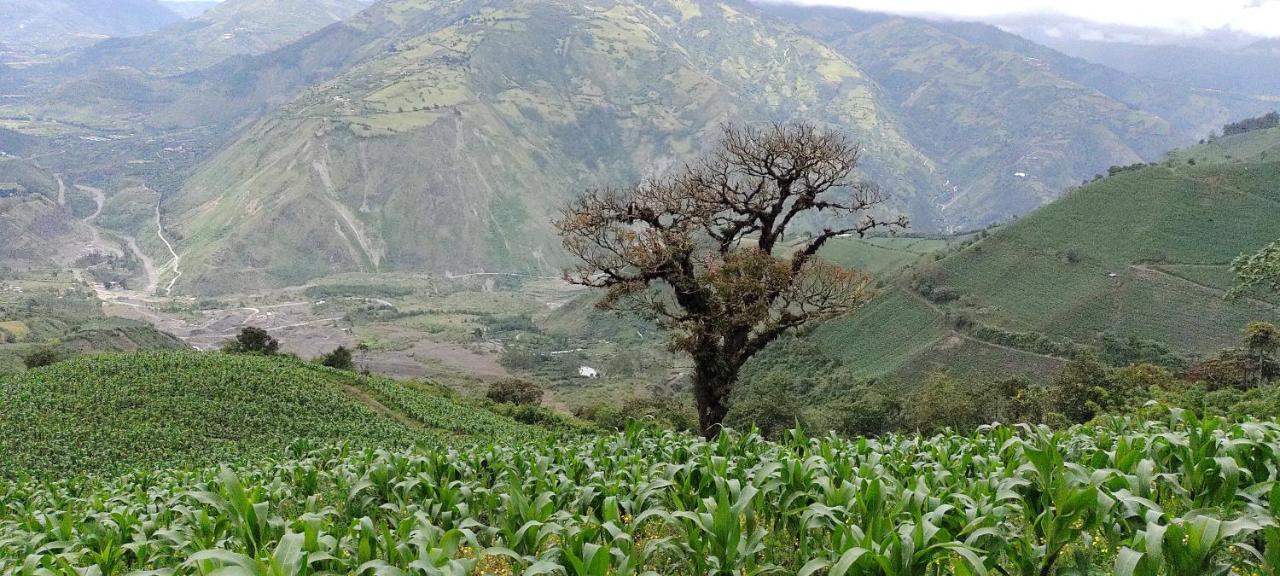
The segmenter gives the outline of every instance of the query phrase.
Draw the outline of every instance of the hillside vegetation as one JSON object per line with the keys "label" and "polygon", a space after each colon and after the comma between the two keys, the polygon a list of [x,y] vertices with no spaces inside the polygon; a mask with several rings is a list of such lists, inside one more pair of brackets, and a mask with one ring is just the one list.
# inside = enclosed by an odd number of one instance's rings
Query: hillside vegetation
{"label": "hillside vegetation", "polygon": [[7,0],[0,4],[0,30],[4,30],[4,45],[24,57],[48,55],[70,48],[87,46],[106,37],[127,36],[143,34],[179,20],[178,16],[156,0],[115,0],[108,2],[93,0]]}
{"label": "hillside vegetation", "polygon": [[[596,9],[563,2],[439,3],[398,0],[378,5],[262,59],[219,66],[183,82],[228,79],[245,102],[266,102],[261,90],[273,86],[277,95],[310,86],[209,161],[165,201],[167,223],[181,236],[188,267],[178,289],[205,294],[302,283],[335,272],[407,270],[551,273],[564,264],[546,223],[568,194],[583,187],[630,182],[694,158],[726,118],[748,122],[808,120],[837,128],[865,145],[864,174],[891,192],[892,210],[909,214],[918,230],[933,231],[982,225],[1028,211],[1056,196],[1065,186],[1106,167],[1154,157],[1209,125],[1260,109],[1262,102],[1163,87],[1157,90],[1133,78],[1104,96],[1085,73],[1035,66],[1030,45],[1013,45],[1006,39],[967,39],[937,28],[887,27],[864,40],[894,61],[933,63],[905,72],[839,46],[863,44],[864,37],[830,37],[793,28],[746,4],[624,0]],[[900,74],[935,88],[924,101],[910,100]],[[972,101],[973,87],[999,87],[1003,105]],[[1167,94],[1176,104],[1122,93]],[[982,66],[996,58],[1009,64],[999,73]],[[1186,107],[1204,111],[1189,122]],[[228,87],[208,86],[211,99]],[[216,109],[250,109],[236,102]],[[914,41],[902,54],[890,49]]]}
{"label": "hillside vegetation", "polygon": [[1274,422],[1197,420],[1176,414],[1165,422],[1113,421],[1104,426],[1057,431],[999,426],[964,435],[890,436],[878,439],[807,438],[797,433],[776,444],[750,434],[724,433],[716,443],[642,430],[560,443],[533,442],[458,450],[439,447],[358,451],[324,449],[234,470],[180,471],[158,476],[141,471],[104,484],[28,481],[0,484],[0,506],[14,514],[0,517],[0,572],[20,572],[25,567],[89,571],[107,576],[157,570],[175,574],[237,573],[532,574],[825,574],[834,575],[1113,574],[1128,575],[1273,574],[1280,565],[1280,531],[1274,516],[1280,507],[1274,453],[1280,430]]}
{"label": "hillside vegetation", "polygon": [[903,120],[903,133],[946,173],[948,188],[939,199],[947,222],[960,229],[971,229],[1025,214],[1057,197],[1068,187],[1110,166],[1154,160],[1171,148],[1194,142],[1225,122],[1267,110],[1271,103],[1122,73],[1056,52],[988,24],[919,19],[841,9],[764,3],[765,10],[794,23],[854,61],[882,86]]}
{"label": "hillside vegetation", "polygon": [[[727,118],[807,118],[838,126],[867,145],[867,171],[888,185],[922,192],[900,195],[896,207],[917,215],[923,226],[935,220],[927,193],[942,183],[928,171],[929,162],[898,134],[894,114],[879,105],[878,88],[849,61],[824,46],[747,9],[670,1],[621,1],[599,11],[573,2],[508,2],[491,9],[474,2],[439,4],[397,0],[373,7],[351,22],[386,27],[404,21],[390,45],[278,111],[209,163],[166,203],[193,271],[180,280],[185,290],[215,292],[237,287],[299,283],[317,275],[352,270],[514,271],[546,274],[560,268],[559,249],[548,224],[556,208],[579,186],[623,183],[661,171],[697,154]],[[211,262],[225,262],[224,273],[212,274]],[[247,213],[236,206],[258,206]]]}
{"label": "hillside vegetation", "polygon": [[858,375],[911,385],[930,371],[942,370],[983,379],[1022,374],[1043,380],[1082,346],[1101,351],[1115,362],[1154,361],[1176,367],[1236,344],[1249,321],[1280,319],[1276,301],[1266,294],[1227,302],[1224,297],[1231,284],[1230,262],[1239,254],[1253,251],[1280,235],[1280,164],[1265,154],[1280,141],[1280,129],[1228,137],[1172,154],[1165,163],[1120,171],[1082,187],[1053,204],[979,238],[938,261],[918,263],[866,308],[849,318],[816,329],[810,337],[826,357]]}
{"label": "hillside vegetation", "polygon": [[106,40],[74,56],[70,65],[85,71],[99,66],[126,66],[163,75],[173,74],[206,68],[233,56],[262,54],[282,47],[326,26],[346,19],[367,5],[357,0],[225,0],[190,20],[169,26],[144,36]]}
{"label": "hillside vegetation", "polygon": [[[4,92],[23,96],[5,107],[4,124],[41,138],[31,153],[70,183],[101,187],[109,200],[143,189],[150,204],[162,198],[161,219],[185,259],[177,290],[205,295],[301,284],[334,273],[402,271],[556,273],[563,263],[547,222],[567,195],[588,186],[628,184],[697,156],[721,124],[805,120],[839,130],[864,145],[864,176],[881,184],[894,202],[885,212],[908,213],[919,232],[978,228],[1032,210],[1105,167],[1153,159],[1169,147],[1193,141],[1224,121],[1261,112],[1268,101],[1141,79],[1075,60],[988,26],[951,24],[811,8],[788,15],[765,5],[677,0],[614,0],[592,7],[573,2],[392,0],[361,7],[355,0],[230,0],[196,19],[141,37],[110,40],[51,64],[0,75]],[[153,204],[109,223],[118,234],[155,226]],[[159,263],[168,259],[167,246],[139,235],[140,248]]]}
{"label": "hillside vegetation", "polygon": [[66,271],[38,269],[0,269],[0,375],[22,371],[29,358],[37,354],[46,354],[53,360],[100,352],[131,352],[149,350],[186,350],[190,347],[178,339],[143,322],[104,316],[99,299],[75,277]]}
{"label": "hillside vegetation", "polygon": [[341,442],[359,446],[399,447],[417,442],[441,443],[452,437],[490,440],[540,435],[533,429],[479,408],[458,406],[428,387],[351,374],[283,358],[183,352],[93,356],[69,361],[0,379],[0,454],[0,474],[78,474],[113,475],[127,470],[256,461],[283,454],[291,446]]}

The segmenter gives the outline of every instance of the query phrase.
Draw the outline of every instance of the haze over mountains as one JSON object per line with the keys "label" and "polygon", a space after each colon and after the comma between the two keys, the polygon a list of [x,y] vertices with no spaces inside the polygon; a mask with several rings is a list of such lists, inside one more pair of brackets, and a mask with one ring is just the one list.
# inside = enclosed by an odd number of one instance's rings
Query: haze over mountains
{"label": "haze over mountains", "polygon": [[1151,31],[1054,18],[1028,16],[1000,21],[1002,28],[1064,53],[1136,75],[1182,82],[1193,86],[1258,95],[1274,95],[1280,92],[1280,83],[1274,72],[1280,65],[1280,40],[1264,38],[1223,30],[1192,38],[1174,35],[1153,35]]}
{"label": "haze over mountains", "polygon": [[107,40],[42,66],[20,68],[0,85],[18,96],[0,110],[7,126],[39,139],[23,157],[46,155],[23,169],[103,189],[110,230],[135,238],[149,258],[168,260],[168,249],[150,230],[162,225],[182,258],[182,272],[165,271],[177,292],[215,293],[303,283],[319,276],[350,271],[495,271],[554,274],[562,264],[548,222],[567,196],[582,187],[619,184],[660,173],[700,153],[725,122],[811,121],[840,129],[864,145],[864,175],[892,195],[889,210],[909,214],[917,231],[971,230],[1027,213],[1109,166],[1157,160],[1170,148],[1193,142],[1224,122],[1270,110],[1269,100],[1133,75],[1078,60],[987,25],[931,21],[841,10],[685,0],[620,0],[589,4],[573,2],[387,0],[364,9],[356,0],[229,0],[198,17],[139,36]]}
{"label": "haze over mountains", "polygon": [[0,3],[0,41],[12,51],[29,56],[35,56],[57,52],[70,48],[88,46],[105,38],[145,34],[177,21],[181,18],[155,0],[5,0]]}
{"label": "haze over mountains", "polygon": [[162,0],[162,4],[167,8],[176,14],[184,18],[193,18],[202,14],[220,3],[216,1],[206,1]]}
{"label": "haze over mountains", "polygon": [[100,43],[73,58],[77,66],[123,66],[162,73],[184,72],[207,67],[233,56],[265,53],[281,47],[325,26],[346,19],[367,5],[359,0],[227,0],[211,7],[194,18],[168,27],[146,36],[112,39]]}

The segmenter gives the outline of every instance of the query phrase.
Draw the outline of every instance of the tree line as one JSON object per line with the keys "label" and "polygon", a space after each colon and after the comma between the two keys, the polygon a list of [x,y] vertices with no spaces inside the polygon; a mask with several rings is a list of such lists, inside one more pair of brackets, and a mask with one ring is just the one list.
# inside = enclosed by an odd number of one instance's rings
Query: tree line
{"label": "tree line", "polygon": [[1257,117],[1249,118],[1237,122],[1225,124],[1222,131],[1223,136],[1227,136],[1272,128],[1280,127],[1280,113],[1273,111]]}

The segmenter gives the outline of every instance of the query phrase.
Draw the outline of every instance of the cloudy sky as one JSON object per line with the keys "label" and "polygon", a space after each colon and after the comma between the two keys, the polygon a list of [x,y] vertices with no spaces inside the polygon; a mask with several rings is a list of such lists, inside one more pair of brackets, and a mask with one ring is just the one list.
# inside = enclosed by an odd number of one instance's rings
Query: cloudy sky
{"label": "cloudy sky", "polygon": [[837,5],[875,11],[917,15],[946,16],[971,20],[998,22],[1013,17],[1057,15],[1104,24],[1156,29],[1180,35],[1196,36],[1223,29],[1259,36],[1280,37],[1280,0],[785,0],[793,3]]}

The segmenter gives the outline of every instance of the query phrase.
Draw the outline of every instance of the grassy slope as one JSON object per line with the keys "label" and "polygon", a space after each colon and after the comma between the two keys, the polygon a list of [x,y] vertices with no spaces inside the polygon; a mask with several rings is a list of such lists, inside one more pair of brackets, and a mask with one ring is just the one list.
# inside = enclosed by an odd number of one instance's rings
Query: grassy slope
{"label": "grassy slope", "polygon": [[[1250,302],[1225,303],[1220,295],[1191,283],[1151,271],[1146,265],[1226,265],[1237,255],[1280,236],[1280,187],[1280,163],[1247,167],[1230,166],[1150,168],[1105,179],[1016,224],[946,261],[944,284],[976,298],[984,321],[1014,330],[1049,332],[1084,341],[1105,330],[1165,341],[1186,353],[1233,344],[1241,327],[1249,320],[1275,317],[1274,312]],[[1068,263],[1062,251],[1075,249],[1081,261]],[[1244,182],[1262,185],[1251,193],[1244,191]]]}
{"label": "grassy slope", "polygon": [[488,440],[514,436],[530,437],[532,430],[484,410],[465,408],[421,388],[383,379],[365,378],[288,359],[187,352],[100,356],[69,361],[0,380],[0,450],[6,457],[0,464],[0,474],[22,472],[112,473],[131,468],[187,464],[202,465],[279,455],[294,442],[349,442],[356,445],[397,445],[471,435]]}
{"label": "grassy slope", "polygon": [[914,263],[924,255],[934,253],[947,247],[950,242],[944,239],[934,238],[890,237],[875,237],[862,239],[850,237],[838,239],[829,243],[819,255],[823,258],[841,266],[866,272],[877,278],[887,278],[902,268]]}
{"label": "grassy slope", "polygon": [[[923,372],[940,368],[985,376],[1028,372],[1046,375],[1058,365],[1053,359],[964,339],[950,331],[945,314],[963,314],[987,325],[1014,332],[1038,332],[1086,344],[1097,344],[1103,333],[1165,342],[1174,352],[1193,357],[1236,344],[1245,323],[1255,320],[1280,320],[1275,307],[1261,300],[1223,301],[1223,290],[1230,285],[1229,262],[1237,255],[1280,237],[1280,162],[1244,162],[1241,150],[1268,150],[1280,137],[1280,130],[1222,139],[1214,144],[1173,154],[1174,162],[1120,174],[1098,181],[938,262],[938,283],[961,296],[957,302],[934,306],[900,288],[892,289],[856,315],[821,328],[814,333],[830,355],[844,359],[858,373],[903,382],[917,381]],[[1194,166],[1180,160],[1194,156],[1202,160]]]}

